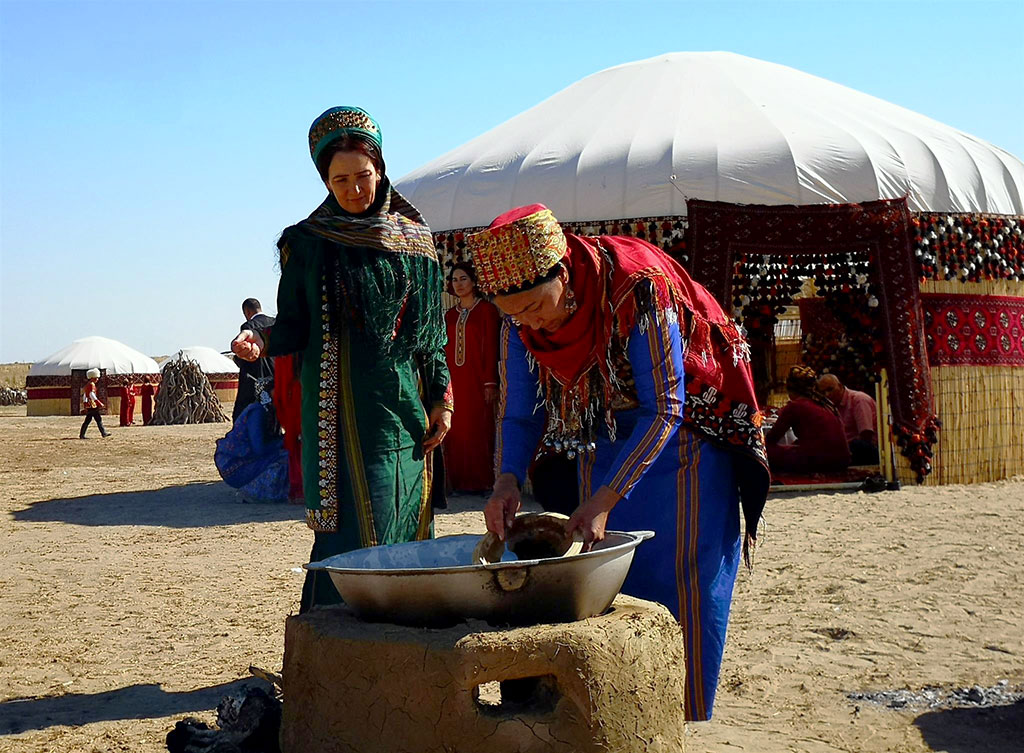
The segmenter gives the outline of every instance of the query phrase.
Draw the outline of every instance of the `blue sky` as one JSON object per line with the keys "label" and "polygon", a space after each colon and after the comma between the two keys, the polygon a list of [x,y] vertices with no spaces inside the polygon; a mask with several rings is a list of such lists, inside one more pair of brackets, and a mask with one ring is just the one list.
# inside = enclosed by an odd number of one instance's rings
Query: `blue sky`
{"label": "blue sky", "polygon": [[329,106],[354,103],[372,112],[382,125],[388,172],[394,179],[602,68],[673,51],[730,51],[794,67],[923,113],[1024,157],[1024,2],[827,2],[482,2],[64,2],[0,0],[0,362],[40,359],[78,337],[101,333],[156,356],[196,343],[224,349],[241,322],[240,300],[258,296],[272,314],[276,292],[274,241],[282,228],[307,215],[326,193],[308,157],[305,135],[311,120]]}

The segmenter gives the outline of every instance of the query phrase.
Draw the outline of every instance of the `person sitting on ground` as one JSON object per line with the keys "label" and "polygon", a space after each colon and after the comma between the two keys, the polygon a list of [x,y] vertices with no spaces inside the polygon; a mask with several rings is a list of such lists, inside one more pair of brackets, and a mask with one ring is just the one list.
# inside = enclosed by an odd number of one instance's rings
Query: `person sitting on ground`
{"label": "person sitting on ground", "polygon": [[[790,400],[781,410],[766,438],[769,464],[773,472],[784,471],[801,473],[843,470],[849,466],[851,458],[842,423],[835,407],[817,386],[815,372],[809,367],[798,365],[791,368],[786,384]],[[792,429],[797,439],[792,445],[779,444],[788,429]]]}
{"label": "person sitting on ground", "polygon": [[[235,356],[235,362],[239,369],[239,382],[231,420],[236,421],[246,407],[255,401],[260,391],[257,387],[272,383],[274,376],[274,360],[265,358],[250,362]],[[242,304],[242,311],[247,320],[240,326],[240,332],[247,330],[261,334],[274,325],[275,319],[263,313],[260,302],[257,298],[247,298]],[[262,379],[262,385],[257,384]]]}
{"label": "person sitting on ground", "polygon": [[847,388],[835,374],[823,374],[817,381],[818,387],[836,407],[842,422],[854,465],[873,465],[879,463],[878,439],[876,431],[876,402],[871,396],[863,392]]}

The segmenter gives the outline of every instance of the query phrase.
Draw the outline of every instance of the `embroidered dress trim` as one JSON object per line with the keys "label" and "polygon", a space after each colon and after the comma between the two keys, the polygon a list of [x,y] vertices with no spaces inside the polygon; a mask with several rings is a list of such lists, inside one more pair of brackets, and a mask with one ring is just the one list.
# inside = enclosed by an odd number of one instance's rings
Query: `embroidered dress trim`
{"label": "embroidered dress trim", "polygon": [[338,530],[337,469],[338,465],[337,410],[338,340],[331,333],[328,325],[329,313],[325,284],[321,299],[321,315],[322,349],[320,363],[320,388],[318,404],[318,492],[320,504],[319,509],[306,509],[307,526],[318,532],[334,532]]}
{"label": "embroidered dress trim", "polygon": [[[499,355],[498,362],[499,384],[508,386],[507,367],[509,340],[511,332],[511,325],[507,319],[503,319],[499,335]],[[495,463],[494,474],[496,479],[501,473],[503,458],[503,431],[497,430],[495,438]],[[502,388],[499,393],[498,409],[496,419],[496,426],[501,427],[507,411],[507,388]]]}
{"label": "embroidered dress trim", "polygon": [[579,504],[581,504],[590,498],[593,494],[593,483],[592,479],[594,466],[596,462],[596,453],[584,453],[579,456],[579,473],[581,481]]}
{"label": "embroidered dress trim", "polygon": [[424,540],[430,538],[430,528],[432,520],[432,511],[431,496],[433,485],[433,450],[424,457],[424,465],[419,520],[416,533],[416,540]]}
{"label": "embroidered dress trim", "polygon": [[442,399],[439,401],[435,401],[434,405],[438,405],[454,413],[455,409],[453,384],[449,381],[445,389]]}
{"label": "embroidered dress trim", "polygon": [[455,361],[456,365],[461,367],[465,364],[466,346],[466,324],[471,313],[480,302],[481,299],[477,299],[470,308],[462,308],[460,305],[459,314],[456,325],[456,356]]}

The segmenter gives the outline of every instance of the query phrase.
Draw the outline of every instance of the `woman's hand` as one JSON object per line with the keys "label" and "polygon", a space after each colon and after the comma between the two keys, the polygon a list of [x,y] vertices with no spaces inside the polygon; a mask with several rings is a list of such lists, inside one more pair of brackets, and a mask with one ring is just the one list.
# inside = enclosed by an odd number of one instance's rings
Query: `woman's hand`
{"label": "woman's hand", "polygon": [[444,437],[450,429],[451,423],[452,411],[448,408],[442,405],[438,404],[430,411],[429,420],[428,431],[423,441],[424,450],[428,452],[440,445]]}
{"label": "woman's hand", "polygon": [[239,334],[231,343],[231,349],[233,353],[243,360],[251,362],[256,361],[260,356],[264,348],[264,342],[261,336],[253,330],[243,329]]}
{"label": "woman's hand", "polygon": [[583,551],[590,551],[594,543],[601,541],[605,538],[605,531],[608,517],[611,510],[621,497],[606,486],[602,486],[592,497],[575,510],[566,525],[567,534],[571,535],[578,530],[581,534],[583,539]]}
{"label": "woman's hand", "polygon": [[500,540],[504,541],[506,529],[511,525],[521,506],[521,495],[517,479],[512,473],[503,473],[496,479],[492,494],[486,505],[484,513],[487,530],[497,535]]}

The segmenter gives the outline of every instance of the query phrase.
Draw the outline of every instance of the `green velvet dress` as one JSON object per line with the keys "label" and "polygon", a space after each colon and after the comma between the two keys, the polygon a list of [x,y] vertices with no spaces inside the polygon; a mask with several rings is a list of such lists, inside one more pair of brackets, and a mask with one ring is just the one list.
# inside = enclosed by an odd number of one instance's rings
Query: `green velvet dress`
{"label": "green velvet dress", "polygon": [[[307,523],[316,532],[311,562],[361,547],[425,539],[432,536],[431,475],[433,460],[422,451],[429,408],[439,403],[451,405],[451,391],[443,348],[445,337],[441,308],[441,273],[428,228],[413,207],[384,183],[377,204],[362,216],[347,215],[330,196],[310,218],[283,231],[280,243],[282,270],[278,293],[278,316],[266,343],[268,356],[300,353],[302,467]],[[341,600],[326,574],[307,573],[301,609]]]}

